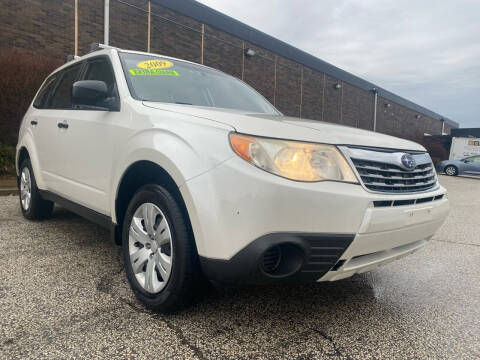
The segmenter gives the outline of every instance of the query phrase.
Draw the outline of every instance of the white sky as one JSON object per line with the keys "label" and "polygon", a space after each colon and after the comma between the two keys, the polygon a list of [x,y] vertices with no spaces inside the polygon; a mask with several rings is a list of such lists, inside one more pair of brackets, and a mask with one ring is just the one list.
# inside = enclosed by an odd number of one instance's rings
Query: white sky
{"label": "white sky", "polygon": [[460,123],[462,127],[480,127],[480,0],[272,0],[198,0],[202,3],[369,81]]}

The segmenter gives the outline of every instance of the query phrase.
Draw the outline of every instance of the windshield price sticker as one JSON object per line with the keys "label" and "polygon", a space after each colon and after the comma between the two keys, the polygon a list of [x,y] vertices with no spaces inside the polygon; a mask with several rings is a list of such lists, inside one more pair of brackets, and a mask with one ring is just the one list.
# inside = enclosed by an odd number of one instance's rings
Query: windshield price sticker
{"label": "windshield price sticker", "polygon": [[160,59],[156,59],[154,60],[148,60],[140,62],[137,65],[138,68],[145,69],[164,69],[172,67],[174,65],[171,61]]}
{"label": "windshield price sticker", "polygon": [[154,69],[130,69],[129,72],[132,76],[136,76],[140,75],[147,76],[159,76],[157,75],[164,76],[176,76],[174,77],[180,76],[178,72],[174,70],[170,70],[158,69],[152,68]]}

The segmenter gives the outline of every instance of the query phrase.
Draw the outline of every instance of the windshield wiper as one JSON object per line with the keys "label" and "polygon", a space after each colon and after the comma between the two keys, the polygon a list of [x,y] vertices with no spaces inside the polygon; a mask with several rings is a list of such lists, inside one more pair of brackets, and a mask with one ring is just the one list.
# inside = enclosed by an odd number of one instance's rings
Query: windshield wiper
{"label": "windshield wiper", "polygon": [[192,105],[194,104],[183,102],[175,102],[175,104],[191,105]]}

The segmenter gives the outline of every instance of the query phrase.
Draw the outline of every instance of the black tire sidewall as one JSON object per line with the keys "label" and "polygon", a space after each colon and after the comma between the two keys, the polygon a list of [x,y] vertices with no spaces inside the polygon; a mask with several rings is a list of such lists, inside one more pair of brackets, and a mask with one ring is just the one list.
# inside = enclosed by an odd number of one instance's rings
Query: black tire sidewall
{"label": "black tire sidewall", "polygon": [[[192,250],[192,242],[189,236],[180,208],[174,199],[166,189],[158,185],[146,185],[139,189],[132,198],[125,214],[122,231],[122,243],[126,275],[135,294],[146,306],[155,310],[166,311],[170,311],[172,307],[178,307],[174,304],[182,301],[181,297],[185,295],[190,285],[194,263],[194,254]],[[129,242],[128,244],[130,224],[136,210],[144,203],[152,203],[159,207],[167,219],[172,235],[173,256],[172,263],[172,270],[166,286],[158,294],[153,294],[146,292],[136,279],[132,269],[129,253]]]}

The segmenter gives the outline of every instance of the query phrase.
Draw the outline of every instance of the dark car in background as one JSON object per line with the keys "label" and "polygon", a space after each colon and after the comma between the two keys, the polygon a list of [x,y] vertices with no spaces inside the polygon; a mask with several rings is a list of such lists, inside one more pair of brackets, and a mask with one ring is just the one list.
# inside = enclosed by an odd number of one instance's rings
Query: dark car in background
{"label": "dark car in background", "polygon": [[480,175],[480,155],[476,155],[459,160],[448,160],[438,163],[437,167],[437,171],[440,173],[444,172],[447,175],[451,176],[455,176],[463,174],[474,175]]}

